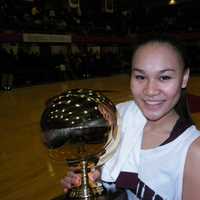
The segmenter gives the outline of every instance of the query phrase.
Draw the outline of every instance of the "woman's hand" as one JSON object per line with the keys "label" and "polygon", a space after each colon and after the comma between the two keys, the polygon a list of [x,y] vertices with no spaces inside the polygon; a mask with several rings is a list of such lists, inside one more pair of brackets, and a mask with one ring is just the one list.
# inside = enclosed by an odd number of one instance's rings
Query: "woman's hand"
{"label": "woman's hand", "polygon": [[[77,172],[77,168],[70,168],[68,172],[66,177],[64,177],[61,181],[61,185],[63,186],[64,190],[65,194],[66,193],[71,189],[77,187],[79,187],[81,184],[81,174],[79,172],[81,171]],[[88,174],[89,180],[89,184],[92,186],[96,184],[94,182],[98,180],[99,178],[100,180],[100,171],[99,169],[91,168],[90,172]]]}
{"label": "woman's hand", "polygon": [[75,187],[79,187],[81,184],[81,176],[80,174],[75,172],[75,170],[71,169],[70,169],[67,174],[68,175],[61,180],[61,185],[63,186],[64,190],[65,194],[66,193],[71,189]]}

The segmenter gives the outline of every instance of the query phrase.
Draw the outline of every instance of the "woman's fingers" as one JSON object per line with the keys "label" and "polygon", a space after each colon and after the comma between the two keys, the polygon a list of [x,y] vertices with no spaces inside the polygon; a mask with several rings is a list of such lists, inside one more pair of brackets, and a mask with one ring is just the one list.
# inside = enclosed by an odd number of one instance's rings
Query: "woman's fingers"
{"label": "woman's fingers", "polygon": [[90,180],[95,181],[99,179],[100,177],[100,171],[94,168],[92,169],[91,170],[88,174]]}
{"label": "woman's fingers", "polygon": [[68,175],[61,180],[61,184],[64,188],[64,192],[68,192],[68,190],[74,187],[77,187],[81,185],[81,178],[80,174],[75,174],[74,172],[70,171],[66,174]]}
{"label": "woman's fingers", "polygon": [[[77,173],[75,172],[77,172],[77,168],[70,168],[70,171],[68,171],[67,176],[62,179],[61,182],[62,187],[63,186],[65,194],[66,193],[71,189],[75,187],[79,187],[81,184],[81,174]],[[98,169],[92,168],[91,169],[89,173],[88,172],[89,180],[91,180],[93,182],[98,181],[96,180],[100,179],[100,171]],[[79,171],[80,173],[80,169],[79,167]]]}
{"label": "woman's fingers", "polygon": [[61,185],[62,185],[64,189],[63,189],[66,194],[70,188],[71,190],[71,183],[70,182],[65,179],[67,178],[65,178],[61,180]]}

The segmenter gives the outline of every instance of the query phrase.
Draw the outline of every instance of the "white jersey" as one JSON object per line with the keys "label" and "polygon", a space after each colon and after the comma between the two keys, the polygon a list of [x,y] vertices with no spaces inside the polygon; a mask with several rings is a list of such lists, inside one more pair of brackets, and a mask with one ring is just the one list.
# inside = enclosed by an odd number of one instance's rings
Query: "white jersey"
{"label": "white jersey", "polygon": [[[128,192],[129,199],[142,199],[155,200],[159,199],[172,200],[182,200],[182,191],[184,168],[186,158],[189,147],[196,138],[200,136],[200,132],[192,125],[187,128],[179,135],[171,141],[163,145],[150,149],[142,150],[141,146],[143,134],[143,129],[146,123],[146,119],[133,101],[128,101],[117,106],[121,119],[121,123],[119,124],[121,132],[121,138],[119,146],[117,150],[110,160],[105,163],[102,169],[102,180],[105,182],[114,182],[118,187],[122,187],[129,189]],[[119,182],[123,182],[122,186]]]}

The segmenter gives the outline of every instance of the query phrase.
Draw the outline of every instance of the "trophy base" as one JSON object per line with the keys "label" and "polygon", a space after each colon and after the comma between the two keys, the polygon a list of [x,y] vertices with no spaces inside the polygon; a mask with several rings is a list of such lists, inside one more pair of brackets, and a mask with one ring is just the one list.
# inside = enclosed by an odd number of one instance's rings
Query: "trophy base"
{"label": "trophy base", "polygon": [[[107,192],[106,192],[103,194],[99,196],[92,197],[92,200],[126,200],[128,199],[126,191],[123,189],[118,189],[117,191],[113,193]],[[62,194],[64,195],[61,195],[55,198],[51,199],[52,200],[82,200],[79,198],[72,198],[66,195],[66,194]]]}
{"label": "trophy base", "polygon": [[[66,194],[62,194],[64,195],[61,195],[50,200],[81,200],[78,198],[72,198],[66,195]],[[105,197],[108,195],[101,195],[103,196],[93,197],[92,200],[107,200],[109,199]]]}

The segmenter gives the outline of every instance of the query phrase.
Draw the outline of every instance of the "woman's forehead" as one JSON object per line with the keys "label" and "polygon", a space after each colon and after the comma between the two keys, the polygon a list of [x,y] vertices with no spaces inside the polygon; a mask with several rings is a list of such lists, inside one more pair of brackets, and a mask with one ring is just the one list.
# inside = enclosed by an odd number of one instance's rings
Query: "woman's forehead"
{"label": "woman's forehead", "polygon": [[165,42],[150,42],[148,43],[143,45],[138,48],[133,56],[133,61],[132,59],[133,64],[142,63],[148,62],[157,63],[161,62],[162,63],[166,63],[166,65],[175,65],[182,66],[184,65],[183,60],[180,54],[173,45],[170,44]]}
{"label": "woman's forehead", "polygon": [[151,50],[149,51],[156,50],[160,51],[160,49],[162,49],[166,51],[168,51],[174,54],[179,54],[178,49],[177,51],[176,47],[171,44],[166,42],[152,41],[150,42],[149,42],[138,47],[138,48],[135,52],[135,53],[139,53],[141,52]]}

